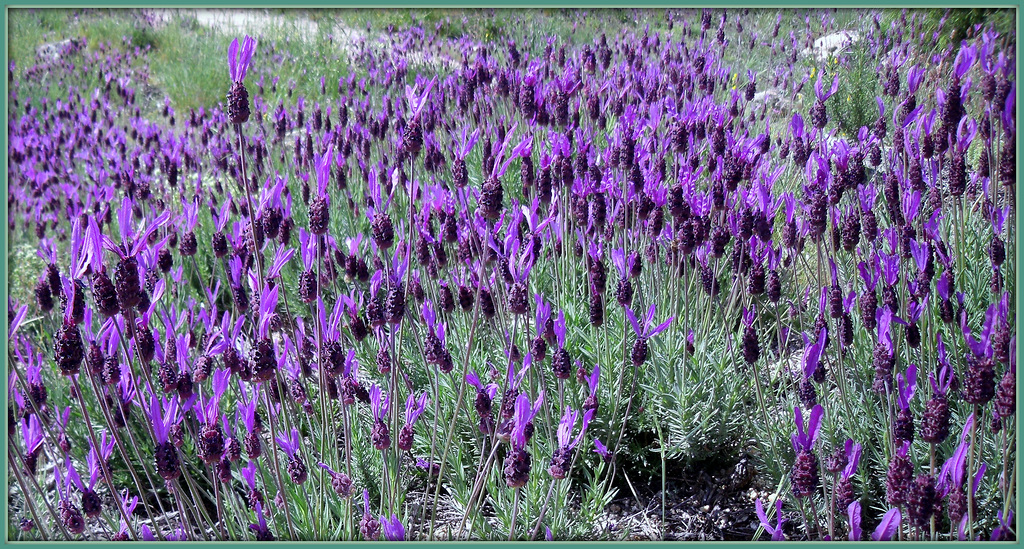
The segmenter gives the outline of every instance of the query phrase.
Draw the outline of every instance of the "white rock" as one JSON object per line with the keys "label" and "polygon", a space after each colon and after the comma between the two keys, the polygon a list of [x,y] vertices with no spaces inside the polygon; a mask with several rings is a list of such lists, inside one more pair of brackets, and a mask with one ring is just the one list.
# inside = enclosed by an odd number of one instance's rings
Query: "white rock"
{"label": "white rock", "polygon": [[44,44],[38,47],[36,51],[36,55],[42,61],[50,63],[57,62],[61,57],[64,50],[72,44],[71,38],[62,41]]}
{"label": "white rock", "polygon": [[859,33],[855,31],[841,31],[820,38],[814,41],[812,48],[806,49],[801,53],[805,56],[814,56],[816,60],[820,62],[837,55],[853,44],[859,41],[861,37]]}

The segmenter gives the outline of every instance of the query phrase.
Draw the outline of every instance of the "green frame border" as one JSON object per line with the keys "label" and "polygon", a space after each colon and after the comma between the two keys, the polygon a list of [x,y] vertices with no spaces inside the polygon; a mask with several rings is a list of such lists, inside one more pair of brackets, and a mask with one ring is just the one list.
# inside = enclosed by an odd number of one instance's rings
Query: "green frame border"
{"label": "green frame border", "polygon": [[[448,0],[436,3],[393,0],[385,0],[375,3],[306,0],[296,5],[285,6],[292,9],[321,8],[367,8],[390,9],[415,8],[488,8],[511,9],[564,8],[622,8],[613,0],[560,0],[554,4],[534,1],[516,2],[505,0],[482,3],[478,0]],[[960,0],[905,0],[899,5],[877,2],[839,0],[831,6],[847,9],[956,8],[1011,8],[1017,10],[1016,30],[1019,37],[1022,26],[1020,15],[1021,2],[986,2],[979,5],[969,5]],[[822,2],[811,0],[790,0],[778,3],[725,0],[714,4],[707,2],[684,2],[669,0],[644,0],[628,9],[687,8],[734,8],[783,9],[822,8]],[[3,2],[0,21],[4,39],[0,45],[0,54],[8,67],[9,9],[112,8],[127,8],[140,7],[138,0],[107,0],[101,3],[67,2],[34,4],[22,2]],[[170,2],[164,1],[146,7],[156,9],[191,8],[216,9],[253,9],[281,7],[279,2],[267,0],[222,0],[214,5],[190,1]],[[3,545],[39,545],[49,547],[75,547],[83,545],[103,545],[110,542],[70,542],[66,541],[22,542],[9,540],[7,499],[0,504],[3,509]],[[5,258],[5,265],[0,274],[5,302],[9,296],[8,275],[8,206],[5,202],[1,215],[5,231],[0,243],[0,252]],[[603,542],[604,547],[631,546],[637,543],[669,545],[679,544],[724,547],[742,547],[758,542],[624,542]],[[543,544],[550,547],[578,547],[594,542],[456,542],[462,545],[477,547],[495,547],[514,544]],[[360,547],[376,547],[382,542],[314,542],[278,541],[275,546],[291,547],[338,544]],[[160,546],[239,546],[250,542],[162,542]],[[1014,542],[959,542],[959,546],[1018,546],[1022,541]],[[5,492],[9,493],[10,483],[6,452],[0,456],[0,466],[4,471]],[[831,547],[831,542],[781,542],[805,547]],[[877,546],[923,546],[931,542],[882,542]],[[3,185],[6,192],[9,187],[8,156],[3,154],[4,174]],[[0,345],[4,357],[8,356],[8,330],[5,326]],[[4,78],[4,105],[9,117],[9,82]],[[1024,315],[1024,304],[1017,298],[1015,313],[1018,319]],[[1018,365],[1024,357],[1024,341],[1017,346],[1016,355]],[[1024,226],[1024,218],[1017,212],[1016,231],[1019,236]],[[426,546],[448,546],[454,542],[414,542]],[[8,134],[6,130],[0,136],[0,144],[6,151],[8,144]],[[1024,274],[1018,268],[1016,276],[1016,289],[1020,289]],[[1022,507],[1018,493],[1016,516],[1019,526]],[[6,389],[1,397],[5,410],[9,402]],[[1016,198],[1018,205],[1024,192],[1016,186]],[[1017,167],[1019,173],[1022,162],[1018,143]],[[1022,434],[1018,427],[1016,444],[1019,451]],[[5,445],[11,439],[4,423]],[[1017,74],[1020,75],[1021,61],[1017,51]],[[1018,259],[1021,245],[1018,237],[1015,252]],[[1018,474],[1024,470],[1024,463],[1018,460]],[[1020,418],[1021,403],[1018,399],[1017,413]],[[161,542],[134,542],[148,545]]]}

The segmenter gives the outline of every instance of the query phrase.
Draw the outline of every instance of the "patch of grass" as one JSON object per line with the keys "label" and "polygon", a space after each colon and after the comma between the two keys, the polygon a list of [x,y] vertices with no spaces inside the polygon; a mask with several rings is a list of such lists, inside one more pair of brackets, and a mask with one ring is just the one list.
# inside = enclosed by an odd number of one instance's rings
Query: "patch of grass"
{"label": "patch of grass", "polygon": [[8,290],[10,298],[21,304],[34,303],[34,289],[39,277],[47,265],[36,254],[36,247],[22,240],[23,243],[10,247],[8,254]]}
{"label": "patch of grass", "polygon": [[171,22],[157,32],[154,38],[158,48],[149,56],[152,81],[170,98],[174,107],[179,110],[203,107],[209,108],[222,101],[230,85],[226,68],[226,48],[207,31],[202,29],[194,30],[188,20],[176,17]]}
{"label": "patch of grass", "polygon": [[123,49],[124,38],[133,39],[135,30],[131,20],[131,14],[126,10],[98,10],[89,12],[79,19],[75,29],[87,39],[89,51],[94,51],[103,44],[108,43],[116,49]]}
{"label": "patch of grass", "polygon": [[36,49],[43,44],[66,37],[70,22],[69,11],[61,9],[11,9],[8,13],[9,17],[8,24],[8,50],[10,60],[14,62],[20,72],[35,63]]}
{"label": "patch of grass", "polygon": [[[970,9],[936,9],[924,10],[923,29],[928,37],[938,31],[938,39],[933,42],[933,51],[941,51],[951,45],[955,45],[976,35],[975,27],[979,25],[986,26],[991,25],[1004,36],[1015,31],[1015,15],[1013,10],[1009,9],[983,8],[972,8]],[[896,12],[892,12],[889,20],[897,20],[901,16]]]}
{"label": "patch of grass", "polygon": [[[830,119],[847,139],[856,139],[859,129],[864,126],[872,127],[879,115],[876,98],[881,95],[881,89],[876,68],[876,61],[869,54],[864,46],[857,44],[850,53],[830,58],[825,64],[823,83],[829,86],[836,71],[840,74],[838,92],[826,103]],[[891,109],[887,109],[886,116],[892,115]]]}

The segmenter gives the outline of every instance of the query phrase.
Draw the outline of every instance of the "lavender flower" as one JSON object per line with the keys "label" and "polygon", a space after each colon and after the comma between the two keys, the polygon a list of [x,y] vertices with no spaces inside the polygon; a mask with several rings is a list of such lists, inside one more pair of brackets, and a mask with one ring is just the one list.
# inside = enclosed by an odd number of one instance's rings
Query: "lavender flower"
{"label": "lavender flower", "polygon": [[634,367],[640,367],[646,362],[648,355],[648,340],[658,334],[666,330],[674,319],[674,316],[669,318],[657,326],[652,327],[655,311],[655,305],[652,303],[643,319],[642,325],[638,320],[632,310],[626,306],[626,316],[633,328],[636,337],[631,354],[631,359]]}
{"label": "lavender flower", "polygon": [[785,535],[782,527],[788,519],[784,518],[782,512],[783,502],[781,498],[776,498],[775,503],[776,512],[775,517],[776,521],[774,525],[770,523],[760,499],[755,499],[755,509],[762,528],[771,535],[772,541],[785,541]]}
{"label": "lavender flower", "polygon": [[233,40],[228,50],[228,56],[229,74],[232,84],[227,97],[229,118],[233,124],[241,124],[247,121],[250,114],[248,93],[243,83],[255,49],[256,41],[251,37],[246,35],[240,48],[237,38]]}
{"label": "lavender flower", "polygon": [[379,521],[381,525],[385,539],[388,541],[405,541],[405,530],[398,516],[392,513],[390,520],[386,516],[381,516]]}
{"label": "lavender flower", "polygon": [[[55,488],[59,499],[57,509],[59,517],[64,527],[69,533],[77,535],[82,534],[85,529],[85,521],[79,508],[72,503],[70,496],[70,488],[73,483],[70,478],[65,479],[64,475],[62,474],[60,465],[54,466]],[[67,458],[66,466],[69,470],[69,475],[72,474],[73,468],[69,457]]]}
{"label": "lavender flower", "polygon": [[372,541],[379,539],[381,532],[381,522],[374,518],[370,511],[370,500],[368,491],[364,489],[363,497],[364,507],[364,514],[359,524],[360,532],[365,540]]}
{"label": "lavender flower", "polygon": [[560,310],[558,315],[552,325],[552,332],[557,343],[557,349],[551,359],[552,368],[557,379],[567,379],[570,377],[571,359],[568,352],[565,348],[566,332],[566,328],[564,312]]}
{"label": "lavender flower", "polygon": [[540,410],[544,395],[542,390],[532,407],[527,396],[523,394],[519,395],[516,401],[511,440],[512,449],[505,458],[503,468],[506,484],[511,488],[520,488],[528,482],[531,465],[531,457],[526,447],[533,430],[532,420]]}
{"label": "lavender flower", "polygon": [[339,496],[346,498],[350,496],[352,491],[352,479],[345,473],[336,472],[326,464],[321,462],[317,465],[325,470],[331,475],[331,486]]}
{"label": "lavender flower", "polygon": [[371,409],[374,420],[371,436],[374,447],[379,450],[385,450],[389,448],[391,444],[390,434],[388,424],[383,420],[387,417],[390,404],[390,396],[386,394],[382,402],[381,397],[382,391],[378,385],[374,384],[369,390],[369,394],[371,405]]}
{"label": "lavender flower", "polygon": [[258,519],[258,523],[249,525],[249,529],[253,531],[256,537],[257,541],[274,541],[275,537],[269,529],[264,515],[262,503],[256,503],[255,507],[255,511]]}
{"label": "lavender flower", "polygon": [[897,399],[897,415],[892,425],[894,439],[901,442],[912,442],[914,438],[914,417],[909,405],[916,391],[917,367],[911,363],[905,373],[899,375],[897,379],[898,384]]}
{"label": "lavender flower", "polygon": [[[811,382],[819,368],[824,368],[820,362],[825,345],[827,336],[827,329],[822,328],[819,332],[819,336],[817,342],[808,346],[804,353],[803,380],[801,383],[798,391],[801,402],[805,408],[810,409],[814,407],[817,403],[817,395],[815,387]],[[805,334],[805,344],[810,343]]]}
{"label": "lavender flower", "polygon": [[[132,516],[133,513],[138,504],[139,500],[138,496],[134,496],[130,499],[128,498],[129,490],[124,490],[120,495],[123,507],[128,516]],[[120,527],[118,532],[112,538],[113,541],[129,541],[129,527],[125,520],[122,518],[120,522]]]}
{"label": "lavender flower", "polygon": [[860,527],[861,519],[861,506],[859,501],[852,501],[847,507],[847,512],[848,522],[850,527],[848,537],[849,541],[860,541],[862,535],[862,531]]}
{"label": "lavender flower", "polygon": [[589,389],[589,395],[584,401],[582,408],[585,411],[593,411],[595,414],[599,405],[596,392],[598,383],[600,378],[600,366],[596,363],[591,373],[585,379]]}
{"label": "lavender flower", "polygon": [[288,457],[287,470],[292,481],[297,484],[301,484],[305,482],[308,477],[308,472],[304,462],[299,454],[301,447],[301,439],[297,428],[293,428],[291,434],[284,437],[278,436],[276,440],[278,444]]}
{"label": "lavender flower", "polygon": [[750,309],[744,307],[742,315],[744,327],[742,339],[742,348],[744,360],[749,364],[754,364],[758,359],[760,355],[759,340],[757,332],[753,325],[756,318],[756,310],[752,305]]}
{"label": "lavender flower", "polygon": [[240,468],[240,471],[249,488],[246,501],[249,507],[255,510],[257,505],[262,504],[264,500],[262,492],[258,490],[256,482],[256,475],[258,468],[255,461],[250,461],[246,467]]}
{"label": "lavender flower", "polygon": [[893,536],[899,528],[902,518],[899,508],[892,508],[887,511],[871,536],[871,541],[891,541]]}
{"label": "lavender flower", "polygon": [[484,385],[480,380],[479,376],[474,371],[470,371],[466,376],[466,382],[477,389],[477,393],[474,405],[480,420],[479,430],[484,434],[491,434],[494,429],[492,402],[498,391],[498,385],[494,383]]}
{"label": "lavender flower", "polygon": [[792,473],[793,494],[798,497],[810,497],[817,491],[820,481],[818,470],[818,459],[813,449],[820,430],[820,423],[824,410],[820,405],[815,405],[810,414],[809,422],[805,431],[802,413],[799,407],[794,408],[797,433],[792,436],[792,443],[794,450],[797,454]]}
{"label": "lavender flower", "polygon": [[309,228],[311,233],[318,236],[324,235],[328,229],[330,218],[329,210],[330,198],[326,191],[329,182],[330,166],[334,157],[333,143],[331,143],[323,154],[315,157],[315,167],[317,182],[317,195],[309,205]]}
{"label": "lavender flower", "polygon": [[609,450],[600,440],[595,438],[594,443],[595,448],[594,448],[593,452],[598,454],[606,463],[611,461],[612,454]]}
{"label": "lavender flower", "polygon": [[[922,418],[921,431],[922,440],[934,444],[941,444],[949,434],[950,411],[947,399],[947,393],[953,380],[953,373],[948,365],[943,365],[939,372],[938,381],[933,373],[929,373],[929,378],[933,391],[933,396],[926,404],[925,411]],[[941,346],[941,334],[939,334],[939,343]]]}
{"label": "lavender flower", "polygon": [[[937,494],[945,494],[948,498],[947,512],[952,523],[959,523],[971,515],[977,516],[977,499],[968,498],[966,482],[968,452],[970,448],[969,437],[976,418],[973,413],[965,422],[961,435],[959,444],[950,458],[946,460],[941,469],[935,484]],[[972,484],[970,488],[972,496],[977,492],[987,466],[983,462],[979,467]],[[969,509],[968,502],[973,500],[974,507]]]}
{"label": "lavender flower", "polygon": [[913,480],[913,465],[907,457],[909,452],[910,442],[905,442],[892,457],[890,461],[887,474],[886,489],[887,494],[886,499],[890,505],[901,505],[906,503]]}
{"label": "lavender flower", "polygon": [[571,438],[572,431],[579,416],[579,412],[572,410],[568,405],[557,429],[558,448],[554,451],[548,471],[553,478],[560,479],[564,478],[568,472],[572,456],[572,452],[582,439],[593,417],[594,411],[589,409],[583,416],[582,426],[575,440]]}
{"label": "lavender flower", "polygon": [[148,411],[149,420],[152,424],[156,446],[154,452],[157,473],[163,478],[168,481],[177,479],[181,473],[177,451],[173,443],[169,438],[172,427],[177,424],[181,412],[191,407],[191,403],[194,398],[179,409],[178,398],[171,398],[169,401],[165,400],[162,407],[159,399],[151,391],[150,405]]}
{"label": "lavender flower", "polygon": [[847,439],[845,446],[845,453],[846,463],[840,474],[839,479],[835,486],[835,505],[840,510],[848,507],[855,500],[855,496],[851,479],[857,469],[861,455],[861,445],[854,443],[851,439]]}
{"label": "lavender flower", "polygon": [[35,475],[39,456],[44,439],[44,436],[41,423],[37,415],[33,414],[21,420],[22,434],[25,447],[25,453],[24,458],[27,471],[30,475]]}
{"label": "lavender flower", "polygon": [[418,399],[411,393],[407,400],[405,410],[405,424],[399,433],[398,442],[398,449],[408,452],[412,449],[414,432],[413,427],[420,415],[424,412],[428,399],[428,395],[424,392]]}

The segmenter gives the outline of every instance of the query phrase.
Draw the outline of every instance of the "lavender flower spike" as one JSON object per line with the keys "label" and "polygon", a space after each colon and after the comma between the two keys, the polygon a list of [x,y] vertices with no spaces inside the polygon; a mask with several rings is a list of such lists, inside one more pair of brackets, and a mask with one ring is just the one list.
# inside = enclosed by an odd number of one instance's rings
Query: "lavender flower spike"
{"label": "lavender flower spike", "polygon": [[862,531],[860,526],[861,522],[861,505],[859,501],[853,501],[847,508],[847,512],[850,528],[848,537],[849,541],[860,541],[862,535]]}
{"label": "lavender flower spike", "polygon": [[775,503],[776,511],[775,517],[776,521],[775,525],[770,524],[762,503],[760,499],[755,500],[755,509],[761,525],[772,537],[772,541],[785,541],[785,535],[783,531],[783,526],[786,521],[783,517],[782,512],[783,502],[781,498],[777,498]]}
{"label": "lavender flower spike", "polygon": [[284,452],[289,456],[293,456],[297,453],[301,446],[301,442],[300,435],[297,428],[293,428],[290,436],[280,436],[275,439]]}
{"label": "lavender flower spike", "polygon": [[380,516],[380,522],[383,530],[384,536],[387,541],[405,541],[405,530],[398,516],[393,513],[390,519],[384,516]]}
{"label": "lavender flower spike", "polygon": [[242,82],[245,78],[248,69],[255,49],[256,41],[250,36],[246,35],[240,47],[239,43],[237,38],[232,41],[228,50],[228,54],[229,76],[232,82]]}
{"label": "lavender flower spike", "polygon": [[891,508],[883,517],[880,523],[871,536],[872,541],[890,541],[897,530],[901,522],[901,514],[899,508]]}

